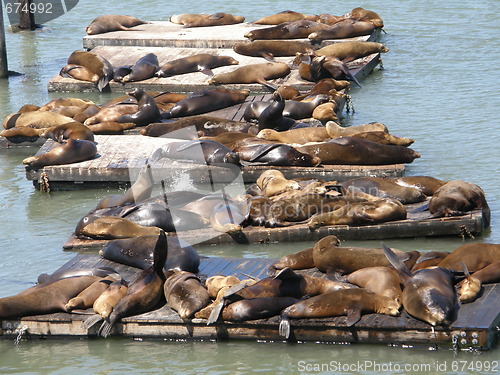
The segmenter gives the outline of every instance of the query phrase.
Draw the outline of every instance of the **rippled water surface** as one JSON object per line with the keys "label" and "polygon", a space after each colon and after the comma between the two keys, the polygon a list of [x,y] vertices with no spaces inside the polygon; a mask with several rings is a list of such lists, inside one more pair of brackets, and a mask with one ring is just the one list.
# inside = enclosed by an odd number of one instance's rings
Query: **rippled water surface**
{"label": "rippled water surface", "polygon": [[[1,119],[28,103],[40,105],[61,94],[47,94],[47,83],[61,68],[72,51],[81,48],[84,27],[100,14],[128,14],[147,20],[166,20],[173,14],[223,11],[246,16],[248,21],[288,9],[311,14],[327,13],[342,14],[357,6],[377,11],[384,19],[386,28],[381,40],[390,50],[383,58],[384,70],[376,70],[362,82],[363,87],[351,90],[355,112],[343,120],[347,126],[374,121],[385,123],[393,134],[415,138],[413,147],[423,155],[407,168],[407,175],[429,175],[443,179],[460,179],[478,184],[484,189],[492,211],[491,228],[473,241],[500,243],[498,182],[500,153],[497,143],[500,135],[497,116],[500,105],[498,67],[500,46],[498,35],[500,27],[494,1],[481,0],[433,1],[345,1],[337,4],[329,2],[265,1],[158,2],[82,0],[72,11],[34,32],[6,33],[9,70],[22,73],[0,83],[0,115]],[[333,345],[238,342],[178,342],[140,341],[113,339],[23,341],[18,347],[10,341],[0,341],[0,374],[72,374],[170,373],[174,374],[319,373],[498,373],[500,369],[484,371],[491,362],[500,359],[499,348],[481,355],[444,350],[432,351],[427,347],[407,349],[382,345]],[[26,180],[22,159],[35,153],[37,148],[0,150],[0,297],[14,294],[30,286],[41,272],[52,272],[73,257],[74,253],[62,251],[62,246],[78,221],[101,198],[111,192],[107,189],[40,193]],[[199,248],[203,255],[247,257],[277,257],[312,245],[308,242],[273,245]],[[387,240],[390,245],[404,250],[453,249],[462,244],[461,238]],[[112,94],[70,94],[102,103]],[[352,242],[378,246],[378,241]],[[469,367],[455,367],[465,362]]]}

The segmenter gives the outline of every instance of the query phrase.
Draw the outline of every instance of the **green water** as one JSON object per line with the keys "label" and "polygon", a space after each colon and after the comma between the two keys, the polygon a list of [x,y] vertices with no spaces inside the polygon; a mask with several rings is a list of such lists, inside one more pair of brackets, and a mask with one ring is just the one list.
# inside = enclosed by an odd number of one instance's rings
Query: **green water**
{"label": "green water", "polygon": [[[344,119],[346,126],[375,121],[385,123],[393,134],[415,138],[413,147],[423,155],[407,168],[407,175],[429,175],[443,179],[459,179],[478,184],[484,189],[492,212],[491,228],[472,241],[500,243],[498,178],[500,155],[498,144],[499,78],[496,65],[500,58],[499,25],[494,1],[401,1],[390,3],[379,1],[345,1],[337,5],[328,2],[242,1],[224,2],[217,0],[204,4],[189,0],[174,3],[126,1],[82,1],[69,13],[49,23],[41,31],[6,34],[10,70],[23,73],[0,83],[0,115],[1,119],[28,103],[40,105],[58,96],[76,96],[104,103],[112,94],[47,94],[47,81],[57,74],[71,52],[82,47],[83,27],[100,14],[128,14],[147,20],[167,20],[171,14],[223,11],[246,16],[248,21],[287,9],[313,14],[325,13],[342,14],[357,6],[377,11],[384,19],[386,26],[381,40],[391,51],[383,56],[384,70],[376,70],[362,82],[363,87],[351,90],[355,113]],[[492,370],[500,355],[498,347],[487,353],[454,353],[448,350],[430,350],[429,346],[414,348],[389,347],[385,345],[333,345],[238,342],[181,342],[139,341],[111,338],[112,339],[23,341],[17,346],[10,340],[0,340],[0,374],[81,374],[164,373],[168,374],[325,373],[438,373],[463,374],[500,372],[499,366]],[[26,180],[22,159],[35,153],[37,148],[0,150],[0,297],[12,295],[32,285],[40,273],[53,271],[73,257],[74,253],[62,251],[62,247],[78,221],[100,198],[111,193],[108,189],[40,193]],[[277,257],[308,246],[312,243],[285,243],[277,245],[206,247],[199,249],[200,254],[214,256],[256,257]],[[452,250],[463,243],[461,238],[387,240],[390,246],[406,250]],[[378,245],[378,241],[351,242],[351,244]]]}

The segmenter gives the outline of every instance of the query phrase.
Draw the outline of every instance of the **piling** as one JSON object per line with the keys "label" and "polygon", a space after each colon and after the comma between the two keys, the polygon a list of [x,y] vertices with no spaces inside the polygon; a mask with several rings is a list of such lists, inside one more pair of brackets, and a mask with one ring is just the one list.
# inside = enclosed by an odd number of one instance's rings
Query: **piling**
{"label": "piling", "polygon": [[5,33],[4,21],[3,16],[3,12],[0,12],[0,78],[4,78],[8,77],[8,71],[7,54],[6,50]]}

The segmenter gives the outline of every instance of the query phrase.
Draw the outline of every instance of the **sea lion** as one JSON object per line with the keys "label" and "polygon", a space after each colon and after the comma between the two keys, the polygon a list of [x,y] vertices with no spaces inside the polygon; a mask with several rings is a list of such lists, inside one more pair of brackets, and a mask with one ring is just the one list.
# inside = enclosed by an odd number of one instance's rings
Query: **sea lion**
{"label": "sea lion", "polygon": [[120,217],[106,216],[108,217],[101,217],[86,225],[80,231],[82,235],[95,239],[116,239],[152,235],[157,235],[162,230],[157,227],[146,227],[138,224],[128,219]]}
{"label": "sea lion", "polygon": [[434,195],[435,191],[448,182],[433,177],[425,176],[408,176],[406,177],[402,177],[390,178],[390,180],[402,186],[414,187],[421,190],[424,195],[430,196]]}
{"label": "sea lion", "polygon": [[303,68],[304,62],[299,65],[299,72],[302,78],[314,82],[318,82],[324,79],[347,80],[354,81],[359,88],[361,85],[355,76],[351,72],[346,63],[334,56],[314,56],[310,61],[309,68],[301,71],[301,68]]}
{"label": "sea lion", "polygon": [[308,249],[301,250],[295,253],[290,254],[283,257],[278,261],[272,265],[274,269],[278,269],[289,268],[295,270],[314,268],[315,266],[312,254],[313,252],[313,248],[306,248]]}
{"label": "sea lion", "polygon": [[393,145],[385,145],[359,138],[353,137],[342,137],[311,145],[298,146],[297,150],[320,158],[323,164],[365,165],[381,165],[411,163],[415,159],[420,157],[419,153],[410,148]]}
{"label": "sea lion", "polygon": [[293,101],[293,100],[285,102],[285,107],[283,112],[283,116],[298,120],[303,119],[310,118],[315,108],[319,105],[328,102],[331,98],[327,95],[321,94],[311,98],[307,101]]}
{"label": "sea lion", "polygon": [[362,177],[344,181],[339,183],[343,187],[348,190],[351,189],[358,190],[371,195],[382,198],[390,198],[395,199],[404,204],[408,204],[420,202],[425,200],[426,196],[418,189],[410,187],[405,187],[397,184],[384,178],[374,177]]}
{"label": "sea lion", "polygon": [[220,12],[217,13],[209,14],[186,14],[172,15],[170,18],[170,22],[184,25],[185,28],[192,27],[200,27],[215,26],[228,25],[241,23],[246,19],[241,16],[235,16],[231,14]]}
{"label": "sea lion", "polygon": [[315,51],[315,54],[319,56],[334,56],[346,63],[372,54],[377,53],[386,53],[390,50],[381,43],[372,42],[348,41],[346,42],[330,44]]}
{"label": "sea lion", "polygon": [[457,303],[457,297],[454,286],[454,277],[450,270],[440,267],[422,269],[417,271],[412,274],[396,255],[386,245],[382,243],[382,248],[387,258],[398,273],[404,285],[402,302],[404,308],[411,316],[428,323],[433,326],[448,324],[452,322]]}
{"label": "sea lion", "polygon": [[122,83],[140,81],[148,79],[153,77],[159,68],[158,57],[153,53],[148,53],[139,59],[131,68],[131,72],[123,77],[121,81]]}
{"label": "sea lion", "polygon": [[90,52],[84,51],[74,51],[69,57],[66,64],[73,64],[82,66],[88,69],[95,74],[99,76],[99,80],[97,82],[97,86],[98,90],[102,92],[104,89],[113,78],[114,70],[113,72],[113,67],[109,61],[103,57]]}
{"label": "sea lion", "polygon": [[463,271],[466,277],[460,288],[458,300],[462,303],[468,303],[472,302],[477,299],[481,291],[482,287],[481,280],[475,277],[471,276],[466,266],[463,262],[462,264]]}
{"label": "sea lion", "polygon": [[405,220],[407,216],[407,210],[400,201],[388,198],[384,198],[371,202],[363,202],[353,203],[329,212],[317,213],[311,217],[307,224],[311,232],[322,226],[339,225],[357,225],[382,223],[390,221]]}
{"label": "sea lion", "polygon": [[161,116],[160,111],[154,98],[150,95],[146,93],[143,89],[138,88],[126,93],[137,100],[138,107],[138,111],[132,114],[125,114],[117,118],[117,122],[126,123],[134,123],[138,126],[142,126],[147,125],[152,122],[159,120]]}
{"label": "sea lion", "polygon": [[350,86],[350,82],[346,80],[336,80],[332,78],[324,78],[317,82],[309,91],[302,95],[296,98],[296,100],[303,100],[309,97],[314,96],[321,94],[326,94],[331,95],[337,92],[345,89]]}
{"label": "sea lion", "polygon": [[207,290],[198,277],[193,273],[182,271],[174,271],[166,280],[164,286],[164,294],[168,305],[180,315],[181,319],[188,319],[194,316],[195,313],[210,304],[211,300]]}
{"label": "sea lion", "polygon": [[328,28],[328,25],[323,24],[307,20],[296,20],[298,21],[287,22],[274,26],[252,30],[243,36],[252,41],[259,39],[296,39],[307,38],[309,34],[322,29]]}
{"label": "sea lion", "polygon": [[347,275],[347,281],[351,283],[375,293],[388,297],[396,301],[401,307],[402,301],[402,292],[401,281],[397,273],[394,269],[384,266],[373,266],[360,269]]}
{"label": "sea lion", "polygon": [[163,118],[167,118],[198,115],[204,113],[224,108],[244,102],[249,94],[249,90],[236,90],[214,89],[206,90],[195,91],[186,98],[180,101],[169,111],[162,115]]}
{"label": "sea lion", "polygon": [[468,243],[457,248],[453,251],[438,264],[439,267],[460,271],[462,262],[465,264],[469,271],[473,272],[478,271],[491,264],[499,261],[500,257],[500,244],[478,243]]}
{"label": "sea lion", "polygon": [[355,20],[371,22],[376,28],[382,28],[384,25],[382,18],[374,11],[367,10],[361,7],[356,7],[349,12],[344,15],[345,18],[349,18]]}
{"label": "sea lion", "polygon": [[326,39],[340,39],[351,38],[359,36],[370,35],[374,31],[375,27],[371,22],[360,21],[352,19],[346,19],[336,23],[330,27],[325,29],[319,30],[308,35],[308,38],[313,44],[318,43]]}
{"label": "sea lion", "polygon": [[296,190],[300,189],[300,185],[297,181],[291,180],[286,179],[282,172],[275,170],[271,169],[263,172],[256,181],[257,185],[261,190],[264,196],[269,197],[280,194],[287,191],[292,190]]}
{"label": "sea lion", "polygon": [[62,279],[41,287],[32,289],[31,291],[8,297],[0,298],[0,319],[11,317],[21,317],[31,315],[43,314],[66,311],[65,306],[69,300],[77,295],[94,282],[101,279],[101,277],[95,276],[79,276]]}
{"label": "sea lion", "polygon": [[326,128],[322,127],[311,127],[307,128],[303,128],[293,129],[286,131],[279,132],[272,129],[263,129],[258,133],[256,137],[262,139],[270,141],[275,141],[283,143],[292,144],[305,144],[311,142],[322,142],[330,139]]}
{"label": "sea lion", "polygon": [[247,219],[246,205],[242,206],[227,202],[229,203],[220,203],[214,207],[210,215],[210,226],[215,230],[222,233],[226,233],[232,236],[242,234],[243,222]]}
{"label": "sea lion", "polygon": [[83,66],[75,64],[67,64],[60,69],[59,75],[66,78],[71,78],[84,81],[90,82],[97,83],[100,77],[89,69]]}
{"label": "sea lion", "polygon": [[93,35],[105,33],[113,31],[128,31],[132,28],[136,26],[149,23],[128,15],[110,15],[103,15],[96,18],[85,28],[85,32],[89,35]]}
{"label": "sea lion", "polygon": [[53,127],[44,129],[40,132],[40,136],[45,138],[49,138],[54,140],[60,143],[67,139],[74,139],[83,140],[94,141],[94,134],[89,128],[82,124],[78,122],[69,122],[69,123],[60,125]]}
{"label": "sea lion", "polygon": [[[109,241],[99,252],[102,257],[126,265],[142,269],[147,269],[153,264],[154,258],[154,249],[156,244],[157,236],[140,236],[129,238],[117,239]],[[175,237],[167,236],[167,242],[169,250],[169,255],[163,267],[165,271],[172,270],[179,270],[197,273],[200,262],[199,255],[193,247],[181,239]]]}
{"label": "sea lion", "polygon": [[131,73],[132,69],[131,69],[133,65],[123,65],[125,66],[121,66],[114,68],[113,77],[113,81],[118,82],[122,82],[123,78]]}
{"label": "sea lion", "polygon": [[315,156],[301,152],[291,146],[283,144],[270,144],[266,145],[259,144],[255,145],[238,146],[233,150],[238,154],[240,159],[261,165],[288,166],[316,166],[321,163],[321,159]]}
{"label": "sea lion", "polygon": [[116,135],[123,134],[125,130],[131,129],[137,126],[136,124],[131,122],[129,123],[121,123],[113,121],[106,121],[108,122],[103,122],[95,124],[90,125],[86,125],[88,129],[92,131],[96,135]]}
{"label": "sea lion", "polygon": [[49,165],[57,165],[74,163],[91,159],[95,157],[97,153],[97,148],[94,142],[86,140],[80,140],[69,138],[67,142],[45,153],[24,159],[22,163],[33,169],[40,169]]}
{"label": "sea lion", "polygon": [[133,115],[139,111],[138,104],[136,103],[118,103],[107,107],[103,107],[99,112],[94,115],[89,117],[84,121],[84,125],[88,126],[108,122],[118,122],[118,119],[125,115]]}
{"label": "sea lion", "polygon": [[253,22],[253,23],[267,25],[278,25],[284,22],[289,22],[301,20],[307,18],[304,14],[297,12],[288,10],[286,11],[280,12],[272,15],[263,17]]}
{"label": "sea lion", "polygon": [[411,272],[414,272],[420,269],[436,266],[445,258],[450,254],[447,252],[443,252],[432,251],[421,254],[417,260],[415,264],[411,269]]}
{"label": "sea lion", "polygon": [[209,54],[196,54],[191,56],[181,58],[170,61],[163,65],[155,74],[157,77],[166,77],[200,71],[208,75],[213,75],[211,69],[224,66],[233,65],[239,65],[238,61],[232,57],[228,56],[221,56]]}
{"label": "sea lion", "polygon": [[28,127],[36,129],[42,129],[64,124],[74,121],[72,118],[58,113],[47,111],[35,111],[20,113],[12,114],[6,117],[4,121],[3,125],[5,129]]}
{"label": "sea lion", "polygon": [[259,63],[246,65],[238,68],[230,72],[217,74],[210,78],[208,82],[210,84],[244,84],[259,83],[266,86],[272,87],[273,90],[277,88],[272,84],[267,81],[287,76],[291,72],[290,68],[286,63],[280,62],[268,62],[266,63]]}
{"label": "sea lion", "polygon": [[[483,284],[497,283],[500,282],[500,261],[491,263],[485,267],[477,271],[475,271],[473,275],[475,279],[477,279]],[[460,283],[456,285],[460,285]]]}
{"label": "sea lion", "polygon": [[306,299],[298,302],[288,307],[282,311],[279,329],[280,335],[289,338],[290,334],[290,318],[323,318],[337,316],[347,315],[346,326],[351,326],[359,321],[363,312],[385,314],[393,316],[399,315],[399,308],[398,303],[391,298],[374,293],[362,288],[357,289],[349,289],[339,290]]}
{"label": "sea lion", "polygon": [[[273,95],[271,101],[257,116],[258,127],[259,131],[263,129],[273,129],[279,131],[284,131],[288,130],[295,125],[295,120],[284,116],[283,114],[286,106],[286,102],[279,92],[276,91]],[[244,113],[247,114],[248,106]]]}
{"label": "sea lion", "polygon": [[[320,271],[325,273],[333,271],[343,274],[348,274],[367,267],[380,266],[389,266],[390,264],[386,258],[383,251],[379,248],[353,247],[339,247],[339,239],[335,236],[332,235],[321,238],[314,246],[312,255],[314,264]],[[410,254],[395,250],[398,256],[409,265],[412,265],[416,259],[416,254]]]}
{"label": "sea lion", "polygon": [[65,308],[66,311],[71,311],[77,309],[85,310],[92,307],[97,298],[108,288],[111,283],[117,281],[114,277],[110,276],[106,276],[108,277],[96,281],[77,295],[77,296],[71,299],[66,303]]}
{"label": "sea lion", "polygon": [[236,277],[231,275],[229,276],[217,275],[210,277],[206,280],[205,284],[210,297],[216,299],[219,292],[222,288],[227,287],[231,287],[240,283],[240,280]]}
{"label": "sea lion", "polygon": [[259,297],[255,298],[251,298],[237,301],[225,307],[222,311],[221,316],[224,321],[244,321],[269,318],[280,314],[283,309],[299,301],[299,299],[292,297]]}
{"label": "sea lion", "polygon": [[458,180],[454,180],[447,183],[435,191],[429,203],[429,210],[433,217],[460,216],[470,211],[480,209],[483,211],[483,218],[485,222],[485,226],[488,227],[490,220],[490,210],[483,191],[478,185]]}
{"label": "sea lion", "polygon": [[337,114],[338,109],[338,105],[334,102],[326,102],[328,103],[323,103],[319,105],[313,110],[312,117],[317,120],[321,121],[323,123],[330,121],[338,122],[339,120]]}
{"label": "sea lion", "polygon": [[292,100],[297,98],[301,95],[300,91],[295,88],[295,87],[287,85],[280,85],[276,91],[278,91],[282,96],[285,100]]}
{"label": "sea lion", "polygon": [[78,98],[72,97],[62,97],[53,99],[45,104],[38,108],[38,110],[43,111],[51,111],[59,107],[73,106],[80,107],[85,107],[94,104],[91,100],[86,100]]}
{"label": "sea lion", "polygon": [[352,137],[360,138],[374,142],[386,145],[394,145],[407,147],[413,144],[414,140],[410,138],[393,136],[387,132],[383,131],[371,131],[369,132],[365,132],[354,134],[353,133]]}
{"label": "sea lion", "polygon": [[45,129],[36,129],[28,127],[20,127],[22,128],[12,127],[14,128],[5,129],[0,132],[0,137],[5,137],[8,141],[13,143],[32,142],[36,142],[39,138],[41,133]]}
{"label": "sea lion", "polygon": [[105,338],[110,334],[113,327],[121,318],[146,312],[151,310],[158,304],[162,297],[163,293],[163,287],[165,280],[165,276],[163,272],[163,266],[167,258],[168,250],[168,245],[165,233],[160,230],[154,252],[154,261],[152,266],[146,270],[143,270],[129,286],[125,295],[116,305],[111,313],[99,329],[99,334]]}
{"label": "sea lion", "polygon": [[202,140],[209,140],[217,142],[222,144],[226,146],[231,150],[235,148],[239,143],[240,141],[251,138],[256,137],[253,135],[248,133],[236,132],[225,132],[213,137],[204,136],[198,137]]}
{"label": "sea lion", "polygon": [[300,41],[270,40],[256,40],[250,43],[246,42],[238,42],[233,45],[233,50],[237,53],[243,55],[257,57],[262,57],[269,61],[273,61],[275,57],[281,57],[294,56],[298,53],[310,54],[314,51],[310,43]]}
{"label": "sea lion", "polygon": [[360,125],[347,127],[343,127],[333,121],[329,121],[325,126],[330,138],[346,137],[361,133],[379,131],[388,132],[387,128],[384,124],[376,122]]}
{"label": "sea lion", "polygon": [[[37,284],[31,288],[26,290],[29,291],[42,286],[45,286],[54,282],[62,279],[82,276],[96,276],[102,279],[110,275],[119,276],[116,271],[112,268],[106,267],[92,267],[90,268],[71,269],[57,270],[51,274],[43,273],[38,276],[37,280]],[[18,294],[25,293],[24,291]]]}

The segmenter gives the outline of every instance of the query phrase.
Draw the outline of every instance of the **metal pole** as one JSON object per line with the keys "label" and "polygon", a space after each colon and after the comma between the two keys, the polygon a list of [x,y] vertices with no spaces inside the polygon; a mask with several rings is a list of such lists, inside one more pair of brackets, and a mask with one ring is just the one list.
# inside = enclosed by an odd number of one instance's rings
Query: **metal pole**
{"label": "metal pole", "polygon": [[7,57],[5,37],[5,33],[3,13],[3,8],[2,10],[0,6],[0,78],[4,78],[8,77],[8,68]]}

